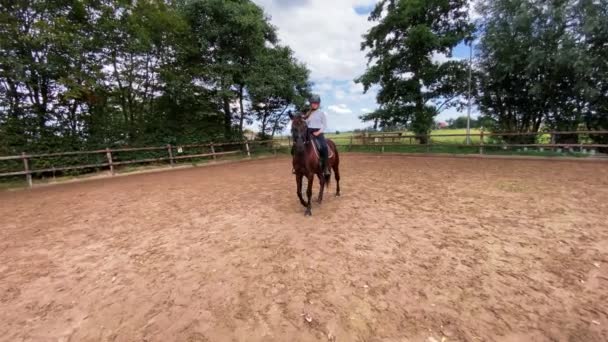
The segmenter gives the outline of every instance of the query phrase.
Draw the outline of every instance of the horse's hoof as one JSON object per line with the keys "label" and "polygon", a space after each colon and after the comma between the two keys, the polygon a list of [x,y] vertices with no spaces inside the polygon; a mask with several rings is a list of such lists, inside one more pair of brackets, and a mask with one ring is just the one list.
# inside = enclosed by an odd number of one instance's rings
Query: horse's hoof
{"label": "horse's hoof", "polygon": [[336,197],[340,197],[341,196],[340,193],[336,193],[335,195]]}
{"label": "horse's hoof", "polygon": [[305,212],[305,216],[312,216],[311,210],[309,209],[308,208]]}

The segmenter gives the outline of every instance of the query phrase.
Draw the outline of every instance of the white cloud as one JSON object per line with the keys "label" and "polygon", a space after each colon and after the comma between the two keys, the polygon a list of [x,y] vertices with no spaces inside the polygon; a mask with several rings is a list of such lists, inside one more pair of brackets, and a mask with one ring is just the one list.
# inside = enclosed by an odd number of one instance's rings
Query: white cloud
{"label": "white cloud", "polygon": [[322,82],[314,85],[314,89],[317,91],[326,92],[331,91],[333,88],[333,84],[332,86],[331,82]]}
{"label": "white cloud", "polygon": [[313,79],[320,79],[327,78],[345,80],[351,80],[364,72],[366,62],[364,52],[360,51],[361,36],[374,24],[367,21],[367,16],[358,15],[354,10],[354,6],[365,6],[375,3],[375,0],[306,0],[290,1],[268,0],[253,0],[263,7],[266,13],[270,15],[271,21],[278,29],[278,36],[282,43],[288,45],[295,51],[296,57],[307,64],[311,70]]}
{"label": "white cloud", "polygon": [[345,104],[339,104],[337,105],[330,105],[328,108],[329,110],[339,114],[351,114],[352,112],[352,110]]}
{"label": "white cloud", "polygon": [[[299,60],[305,63],[311,71],[311,78],[314,82],[314,91],[321,95],[323,106],[329,110],[328,126],[335,129],[344,130],[364,127],[370,123],[362,123],[356,113],[367,113],[377,107],[376,96],[379,89],[376,85],[363,95],[363,85],[352,82],[365,71],[367,61],[364,51],[359,50],[363,35],[375,24],[366,20],[368,15],[358,15],[353,8],[360,6],[370,6],[378,1],[374,0],[252,0],[262,7],[271,19],[271,23],[276,27],[281,44],[290,46]],[[432,57],[436,61],[445,61],[449,59],[444,55],[436,55]],[[441,116],[451,116],[455,113],[446,113]],[[470,13],[475,14],[472,3]],[[479,0],[471,0],[475,3]]]}
{"label": "white cloud", "polygon": [[335,93],[335,98],[339,100],[343,100],[346,96],[346,92],[341,89],[338,89]]}
{"label": "white cloud", "polygon": [[354,81],[351,81],[349,89],[349,92],[350,94],[361,95],[363,94],[364,89],[363,85],[359,83],[355,83]]}

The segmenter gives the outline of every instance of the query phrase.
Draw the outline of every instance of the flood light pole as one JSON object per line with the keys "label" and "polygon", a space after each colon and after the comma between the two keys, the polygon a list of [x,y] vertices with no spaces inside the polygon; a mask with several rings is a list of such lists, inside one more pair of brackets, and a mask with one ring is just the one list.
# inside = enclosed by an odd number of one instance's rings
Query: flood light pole
{"label": "flood light pole", "polygon": [[470,46],[469,67],[468,89],[468,102],[467,123],[467,130],[466,143],[468,146],[471,142],[470,133],[470,127],[471,105],[471,93],[472,71],[472,58],[473,42],[471,39]]}

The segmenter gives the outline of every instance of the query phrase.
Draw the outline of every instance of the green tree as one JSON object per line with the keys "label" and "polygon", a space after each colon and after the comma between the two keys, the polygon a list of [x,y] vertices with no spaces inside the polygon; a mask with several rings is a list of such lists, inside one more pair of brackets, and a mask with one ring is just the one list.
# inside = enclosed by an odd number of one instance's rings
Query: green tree
{"label": "green tree", "polygon": [[377,97],[380,108],[372,113],[362,116],[363,121],[373,121],[381,127],[389,126],[406,125],[421,137],[420,142],[424,143],[433,125],[435,116],[442,110],[454,105],[467,88],[467,62],[456,61],[438,62],[433,60],[434,55],[443,54],[450,57],[455,46],[462,41],[470,37],[473,31],[473,26],[468,20],[467,0],[383,0],[377,3],[368,20],[379,22],[365,34],[362,50],[369,50],[367,54],[369,61],[367,71],[355,81],[363,84],[365,92],[373,85],[380,85],[380,90]]}
{"label": "green tree", "polygon": [[[574,16],[580,24],[577,28],[577,36],[587,57],[590,61],[589,81],[592,86],[590,90],[586,93],[588,101],[589,111],[585,114],[584,121],[588,129],[595,130],[608,130],[608,63],[606,62],[608,59],[608,1],[604,0],[597,1],[587,0],[578,1],[574,9]],[[591,135],[591,138],[597,143],[608,144],[608,135]],[[608,148],[602,148],[601,152],[608,152]]]}
{"label": "green tree", "polygon": [[[483,16],[483,33],[478,49],[479,89],[477,101],[482,112],[497,121],[496,131],[515,132],[536,132],[540,128],[544,115],[544,105],[539,98],[534,98],[532,88],[536,85],[530,81],[539,75],[529,75],[539,72],[529,68],[529,55],[539,42],[534,39],[532,23],[539,14],[535,7],[525,0],[500,0],[481,2],[478,9]],[[521,137],[509,138],[505,139],[517,140]]]}
{"label": "green tree", "polygon": [[[483,16],[483,34],[479,48],[479,81],[478,102],[483,113],[494,120],[496,131],[515,132],[536,132],[543,124],[552,130],[567,131],[576,130],[590,111],[590,95],[596,92],[599,82],[593,79],[595,61],[587,47],[583,46],[580,32],[581,24],[588,20],[588,15],[576,16],[576,10],[583,2],[568,0],[552,1],[502,0],[488,1],[479,3],[479,11]],[[579,138],[575,135],[556,135],[556,143],[577,143]],[[530,143],[534,141],[534,136],[519,137],[505,136],[505,140]]]}
{"label": "green tree", "polygon": [[224,112],[224,126],[226,138],[230,138],[232,134],[232,127],[234,116],[231,106],[232,101],[237,100],[240,108],[239,129],[241,133],[245,116],[243,101],[245,94],[246,81],[252,64],[264,48],[266,43],[275,44],[277,39],[275,29],[270,25],[261,8],[249,0],[197,0],[189,3],[184,10],[200,48],[200,57],[208,66],[202,70],[201,79],[216,92],[218,103],[218,108]]}
{"label": "green tree", "polygon": [[278,46],[273,48],[265,48],[252,66],[252,71],[247,80],[252,103],[252,109],[260,124],[260,134],[263,138],[268,137],[274,137],[275,133],[281,131],[289,121],[287,111],[291,106],[299,107],[303,105],[306,99],[310,94],[309,70],[296,60],[291,49],[287,47]]}
{"label": "green tree", "polygon": [[[276,33],[259,7],[249,0],[185,0],[181,1],[149,0],[134,1],[108,0],[26,1],[2,1],[0,15],[0,154],[14,154],[22,151],[71,150],[111,146],[193,142],[233,138],[234,125],[241,131],[244,122],[255,118],[246,107],[254,93],[262,101],[280,101],[281,106],[288,103],[299,103],[308,89],[308,70],[296,61],[289,49],[276,46]],[[286,118],[276,111],[267,118],[269,133],[282,129]],[[273,92],[263,95],[256,87],[264,79],[273,83]]]}
{"label": "green tree", "polygon": [[[452,119],[447,120],[448,126],[449,128],[454,129],[463,129],[467,127],[467,117],[465,116],[459,116],[458,118]],[[473,128],[479,128],[479,123],[477,119],[471,118],[470,121],[470,127]]]}

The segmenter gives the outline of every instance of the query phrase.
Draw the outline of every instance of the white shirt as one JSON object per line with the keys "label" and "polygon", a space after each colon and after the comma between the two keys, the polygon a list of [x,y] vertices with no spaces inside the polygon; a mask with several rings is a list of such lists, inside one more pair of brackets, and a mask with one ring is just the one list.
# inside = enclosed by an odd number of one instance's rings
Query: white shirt
{"label": "white shirt", "polygon": [[326,130],[327,126],[326,121],[326,114],[322,111],[320,109],[316,109],[318,110],[313,111],[310,115],[306,120],[308,127],[313,129],[317,129],[321,130],[318,132],[322,133]]}

